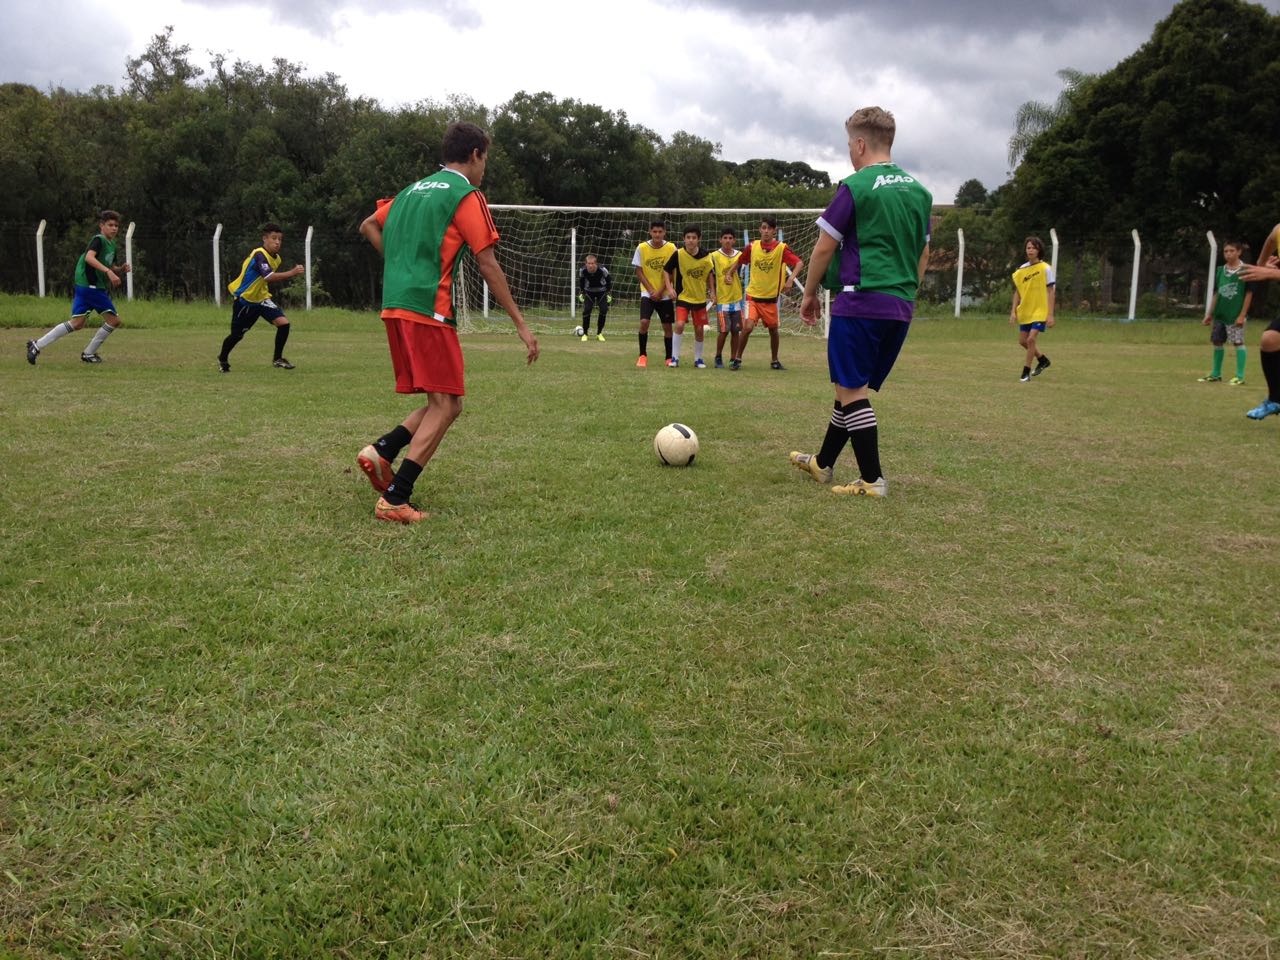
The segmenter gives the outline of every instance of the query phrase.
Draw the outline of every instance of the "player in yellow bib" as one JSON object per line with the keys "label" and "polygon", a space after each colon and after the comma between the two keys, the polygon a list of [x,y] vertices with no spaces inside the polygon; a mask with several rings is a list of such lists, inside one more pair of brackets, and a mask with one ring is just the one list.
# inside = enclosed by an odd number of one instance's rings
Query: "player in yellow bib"
{"label": "player in yellow bib", "polygon": [[741,254],[738,265],[750,266],[751,270],[746,292],[747,310],[740,339],[739,354],[734,369],[738,369],[748,339],[757,322],[762,322],[769,331],[773,370],[785,370],[779,359],[778,301],[784,291],[799,278],[805,262],[782,241],[777,240],[777,219],[767,215],[760,222],[760,239],[752,242]]}
{"label": "player in yellow bib", "polygon": [[270,284],[281,283],[305,272],[302,265],[281,271],[282,259],[280,255],[283,238],[282,228],[273,222],[263,226],[260,246],[254,249],[243,262],[239,275],[227,286],[232,298],[231,332],[224,340],[218,358],[219,370],[224,373],[230,373],[229,353],[259,319],[265,319],[276,328],[273,362],[275,368],[293,369],[294,365],[283,356],[283,349],[290,332],[289,320],[271,297]]}
{"label": "player in yellow bib", "polygon": [[666,359],[669,365],[672,357],[674,310],[674,295],[673,280],[665,267],[675,251],[675,245],[666,239],[665,221],[652,220],[649,229],[650,239],[637,247],[632,262],[641,291],[639,338],[639,355],[636,367],[647,368],[647,343],[650,318],[656,310],[663,328]]}
{"label": "player in yellow bib", "polygon": [[701,247],[701,230],[695,225],[687,225],[683,232],[683,244],[670,258],[666,266],[667,273],[674,277],[676,294],[676,319],[672,356],[667,366],[678,367],[682,337],[687,321],[692,320],[695,330],[695,368],[702,369],[706,367],[703,357],[704,336],[707,319],[707,307],[714,297],[713,263],[708,252]]}
{"label": "player in yellow bib", "polygon": [[1055,324],[1054,312],[1056,297],[1055,279],[1052,268],[1043,261],[1044,245],[1039,237],[1031,236],[1025,240],[1025,250],[1028,261],[1013,273],[1014,292],[1009,323],[1019,325],[1019,344],[1026,350],[1020,382],[1028,382],[1032,376],[1037,376],[1050,366],[1049,358],[1038,350],[1037,336]]}
{"label": "player in yellow bib", "polygon": [[738,266],[740,252],[735,249],[736,236],[732,227],[724,226],[720,233],[720,247],[710,255],[713,265],[715,282],[714,295],[718,321],[718,333],[715,357],[715,368],[724,367],[722,353],[726,338],[730,341],[731,354],[730,369],[737,369],[740,362],[741,309],[744,294]]}

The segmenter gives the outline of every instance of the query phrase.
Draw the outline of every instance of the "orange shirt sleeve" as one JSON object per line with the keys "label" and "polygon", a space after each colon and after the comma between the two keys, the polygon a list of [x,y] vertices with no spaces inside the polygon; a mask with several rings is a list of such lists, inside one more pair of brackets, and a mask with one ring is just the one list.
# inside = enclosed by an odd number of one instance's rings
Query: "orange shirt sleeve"
{"label": "orange shirt sleeve", "polygon": [[378,199],[375,214],[375,220],[380,228],[385,227],[385,223],[395,197]]}
{"label": "orange shirt sleeve", "polygon": [[500,238],[484,196],[480,191],[473,191],[461,201],[455,211],[452,224],[465,244],[475,253],[479,252],[497,243]]}

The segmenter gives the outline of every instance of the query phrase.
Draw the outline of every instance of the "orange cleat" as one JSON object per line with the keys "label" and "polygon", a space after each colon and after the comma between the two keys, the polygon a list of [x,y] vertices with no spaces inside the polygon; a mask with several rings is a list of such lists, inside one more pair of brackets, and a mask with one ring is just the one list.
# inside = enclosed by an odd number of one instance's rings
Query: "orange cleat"
{"label": "orange cleat", "polygon": [[382,458],[373,444],[369,444],[357,455],[357,463],[368,478],[375,491],[382,493],[386,491],[394,478],[394,472],[390,462]]}
{"label": "orange cleat", "polygon": [[375,519],[408,525],[414,524],[428,518],[429,514],[419,510],[409,503],[393,505],[387,502],[384,498],[380,497],[375,507]]}
{"label": "orange cleat", "polygon": [[647,368],[647,356],[642,354],[638,359],[636,365],[639,368]]}

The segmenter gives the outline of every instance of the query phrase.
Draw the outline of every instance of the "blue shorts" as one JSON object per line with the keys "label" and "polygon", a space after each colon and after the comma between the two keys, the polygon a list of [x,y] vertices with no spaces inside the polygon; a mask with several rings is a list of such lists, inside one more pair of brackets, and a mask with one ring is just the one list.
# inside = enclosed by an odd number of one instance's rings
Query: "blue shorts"
{"label": "blue shorts", "polygon": [[1044,332],[1046,329],[1046,325],[1044,321],[1038,321],[1027,324],[1019,324],[1019,332],[1026,333],[1034,329],[1039,332]]}
{"label": "blue shorts", "polygon": [[92,311],[96,311],[101,314],[116,314],[117,312],[109,294],[104,289],[75,285],[71,316],[75,317],[86,316]]}
{"label": "blue shorts", "polygon": [[877,392],[891,371],[909,330],[909,321],[890,319],[869,319],[832,315],[828,343],[828,359],[831,382],[848,389],[856,389],[868,385]]}
{"label": "blue shorts", "polygon": [[284,312],[269,298],[257,303],[235,298],[232,305],[232,315],[231,324],[233,329],[248,330],[260,319],[265,319],[271,322],[284,317]]}

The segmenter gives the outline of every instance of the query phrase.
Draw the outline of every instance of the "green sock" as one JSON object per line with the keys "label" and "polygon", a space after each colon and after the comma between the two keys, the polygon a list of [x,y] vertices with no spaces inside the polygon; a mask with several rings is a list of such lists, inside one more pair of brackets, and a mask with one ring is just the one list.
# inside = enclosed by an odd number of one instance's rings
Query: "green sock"
{"label": "green sock", "polygon": [[1243,380],[1245,375],[1246,359],[1246,350],[1243,346],[1236,349],[1236,378]]}
{"label": "green sock", "polygon": [[1213,366],[1211,376],[1216,377],[1220,377],[1224,358],[1224,347],[1215,347],[1213,353]]}

